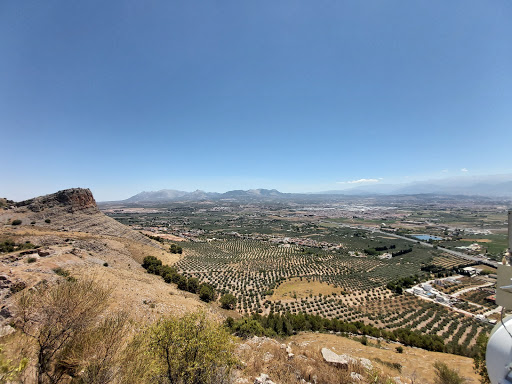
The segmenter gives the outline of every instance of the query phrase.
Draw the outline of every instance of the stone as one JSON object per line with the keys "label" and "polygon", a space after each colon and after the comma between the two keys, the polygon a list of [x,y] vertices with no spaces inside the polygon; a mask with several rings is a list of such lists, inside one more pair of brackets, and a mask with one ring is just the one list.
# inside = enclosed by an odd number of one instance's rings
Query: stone
{"label": "stone", "polygon": [[20,256],[23,256],[36,253],[37,252],[38,252],[37,250],[33,249],[32,250],[28,250],[26,251],[20,252]]}
{"label": "stone", "polygon": [[11,334],[15,332],[15,330],[12,326],[8,325],[6,325],[0,327],[0,337],[3,337]]}
{"label": "stone", "polygon": [[269,376],[267,374],[261,373],[260,376],[255,379],[254,384],[275,384],[274,382],[270,380]]}
{"label": "stone", "polygon": [[368,370],[372,370],[373,369],[373,365],[369,359],[363,358],[359,358],[360,362],[363,367]]}
{"label": "stone", "polygon": [[348,365],[351,364],[356,363],[356,360],[351,357],[347,355],[339,355],[327,348],[322,348],[321,352],[323,357],[326,362],[335,366],[342,368],[348,368]]}
{"label": "stone", "polygon": [[363,376],[360,374],[355,372],[351,372],[351,374],[350,375],[353,380],[355,380],[359,381],[363,380]]}

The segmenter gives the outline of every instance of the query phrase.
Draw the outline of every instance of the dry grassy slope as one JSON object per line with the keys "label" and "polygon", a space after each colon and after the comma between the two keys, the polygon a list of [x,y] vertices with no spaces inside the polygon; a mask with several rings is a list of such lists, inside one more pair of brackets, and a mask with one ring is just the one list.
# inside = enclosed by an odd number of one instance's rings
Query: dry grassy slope
{"label": "dry grassy slope", "polygon": [[[251,382],[262,373],[268,374],[274,382],[284,384],[295,384],[302,383],[301,378],[307,381],[313,382],[316,375],[320,382],[339,383],[353,383],[358,382],[367,383],[374,382],[370,372],[377,373],[382,380],[377,382],[385,382],[386,377],[395,383],[410,384],[434,384],[434,374],[433,364],[437,361],[445,362],[450,368],[456,369],[465,379],[467,384],[479,384],[478,376],[473,372],[471,359],[459,356],[425,351],[417,348],[405,347],[402,355],[396,352],[396,344],[381,343],[380,347],[373,345],[364,346],[360,342],[332,334],[310,333],[302,333],[284,340],[285,346],[275,340],[266,338],[254,338],[241,343],[237,349],[238,354],[246,366],[244,370],[240,372],[240,376]],[[372,367],[362,367],[358,363],[352,364],[346,369],[335,368],[324,362],[321,352],[321,348],[327,348],[340,355],[344,354],[350,356],[358,361],[363,358],[371,361]],[[350,378],[350,373],[356,371],[364,376],[363,381],[356,381]],[[295,355],[289,360],[286,346]],[[393,367],[393,363],[401,365],[401,371]]]}
{"label": "dry grassy slope", "polygon": [[[29,241],[37,245],[42,245],[42,251],[50,252],[50,256],[40,257],[37,253],[22,256],[17,252],[2,255],[0,259],[0,275],[6,276],[12,283],[23,282],[30,288],[42,280],[55,281],[60,277],[52,270],[58,267],[70,272],[72,276],[92,278],[112,288],[111,308],[127,310],[135,319],[154,318],[167,313],[183,313],[204,305],[193,295],[178,290],[172,285],[166,284],[160,277],[147,274],[139,263],[145,256],[154,255],[170,264],[176,260],[176,256],[162,250],[124,238],[117,238],[110,236],[95,235],[78,232],[59,232],[21,226],[17,228],[0,228],[0,239],[9,238],[18,243]],[[9,289],[0,290],[3,299],[9,295]],[[36,258],[35,262],[28,263],[29,258]],[[9,305],[11,297],[3,303]],[[103,266],[108,262],[108,267]]]}
{"label": "dry grassy slope", "polygon": [[479,383],[479,376],[474,373],[473,368],[473,360],[469,358],[461,356],[429,351],[411,347],[403,347],[404,351],[402,354],[396,352],[397,344],[391,343],[381,343],[381,349],[374,346],[364,346],[359,342],[346,338],[330,334],[308,333],[302,333],[291,338],[291,342],[301,348],[307,348],[319,351],[323,347],[329,348],[339,354],[347,354],[359,358],[366,358],[375,363],[377,358],[385,362],[398,363],[402,365],[402,372],[400,373],[382,364],[376,363],[376,365],[384,370],[391,377],[399,376],[404,383],[409,383],[413,380],[414,383],[434,383],[434,370],[433,366],[434,362],[439,361],[446,363],[449,367],[456,370],[467,379],[466,384],[475,384]]}
{"label": "dry grassy slope", "polygon": [[[29,200],[0,211],[0,241],[10,239],[18,243],[28,242],[41,246],[40,250],[50,253],[46,257],[36,254],[20,255],[21,251],[0,255],[0,273],[7,283],[0,293],[2,307],[9,307],[12,303],[10,288],[13,284],[22,282],[29,288],[43,280],[54,281],[60,278],[53,270],[59,267],[70,272],[75,277],[91,277],[113,288],[111,308],[127,310],[136,319],[154,318],[167,313],[183,313],[205,305],[194,295],[177,290],[175,286],[167,284],[159,277],[147,274],[140,264],[145,256],[156,256],[167,264],[173,264],[179,257],[168,252],[158,243],[107,217],[97,209],[96,204],[89,190],[73,189]],[[12,220],[23,220],[21,225],[11,226]],[[5,324],[9,318],[3,318]]]}

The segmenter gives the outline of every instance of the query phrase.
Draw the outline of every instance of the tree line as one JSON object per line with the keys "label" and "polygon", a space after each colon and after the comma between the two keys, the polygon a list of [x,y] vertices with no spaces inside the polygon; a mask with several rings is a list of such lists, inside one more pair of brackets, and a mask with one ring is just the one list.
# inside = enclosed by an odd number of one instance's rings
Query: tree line
{"label": "tree line", "polygon": [[193,277],[188,278],[177,271],[174,267],[167,265],[163,265],[161,260],[154,256],[148,256],[143,259],[142,267],[146,269],[148,273],[154,274],[162,277],[166,283],[172,283],[176,284],[178,289],[190,292],[199,295],[199,297],[202,301],[209,302],[215,300],[216,294],[214,287],[207,283],[202,283],[200,284],[198,279]]}
{"label": "tree line", "polygon": [[355,322],[345,322],[335,318],[331,319],[315,315],[303,313],[293,314],[289,312],[282,314],[272,312],[268,315],[253,314],[236,320],[230,317],[224,322],[231,332],[240,337],[247,338],[255,335],[271,337],[282,336],[290,336],[302,331],[321,332],[333,332],[340,333],[346,336],[351,334],[374,337],[399,342],[405,345],[425,349],[430,351],[452,353],[471,357],[476,353],[475,349],[449,343],[442,337],[437,335],[425,334],[405,328],[400,328],[393,330],[387,330],[378,328],[359,321]]}

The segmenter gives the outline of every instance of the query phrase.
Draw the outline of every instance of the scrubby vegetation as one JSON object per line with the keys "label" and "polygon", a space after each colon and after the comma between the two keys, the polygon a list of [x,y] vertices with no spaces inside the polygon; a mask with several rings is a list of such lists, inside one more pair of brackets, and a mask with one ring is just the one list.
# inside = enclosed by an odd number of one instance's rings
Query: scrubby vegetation
{"label": "scrubby vegetation", "polygon": [[456,371],[448,367],[448,365],[437,360],[434,364],[435,376],[435,380],[434,384],[463,384],[466,380]]}
{"label": "scrubby vegetation", "polygon": [[170,252],[174,254],[182,254],[183,250],[181,246],[177,246],[176,244],[171,244],[170,248]]}
{"label": "scrubby vegetation", "polygon": [[16,243],[12,240],[8,239],[4,239],[3,241],[0,241],[0,253],[6,253],[23,250],[33,249],[38,247],[28,241],[21,243]]}
{"label": "scrubby vegetation", "polygon": [[146,269],[148,273],[158,275],[162,277],[166,283],[176,283],[178,289],[188,291],[192,293],[198,293],[201,300],[208,302],[215,300],[216,296],[216,293],[213,287],[207,283],[203,283],[199,284],[199,279],[192,277],[188,278],[178,273],[176,268],[166,265],[162,265],[162,261],[153,256],[148,256],[144,258],[142,266]]}
{"label": "scrubby vegetation", "polygon": [[17,381],[22,373],[25,369],[28,363],[28,359],[22,357],[19,362],[15,363],[5,357],[3,351],[3,349],[0,345],[0,384],[4,384],[13,382]]}
{"label": "scrubby vegetation", "polygon": [[[180,318],[175,316],[165,317],[156,323],[148,325],[132,323],[125,312],[112,313],[107,310],[111,289],[100,285],[92,280],[64,281],[52,286],[42,284],[33,290],[21,292],[18,297],[15,311],[17,327],[23,338],[34,347],[28,364],[34,368],[25,372],[25,381],[41,383],[177,383],[181,384],[196,383],[223,383],[229,376],[229,371],[237,361],[233,355],[234,341],[222,326],[209,320],[204,312],[191,313]],[[27,360],[14,364],[2,357],[0,362],[2,382],[15,379],[25,368]]]}

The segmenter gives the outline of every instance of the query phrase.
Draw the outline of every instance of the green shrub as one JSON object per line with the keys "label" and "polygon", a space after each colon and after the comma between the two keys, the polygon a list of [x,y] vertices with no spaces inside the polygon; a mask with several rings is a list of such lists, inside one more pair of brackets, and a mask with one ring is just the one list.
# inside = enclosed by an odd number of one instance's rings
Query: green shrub
{"label": "green shrub", "polygon": [[[181,318],[171,317],[161,320],[155,325],[150,328],[148,352],[156,358],[157,375],[166,379],[162,382],[189,384],[196,383],[212,384],[225,382],[225,378],[229,377],[230,370],[238,362],[233,352],[235,345],[234,340],[222,326],[208,320],[204,312],[188,314]],[[139,382],[147,382],[141,378]]]}
{"label": "green shrub", "polygon": [[223,295],[220,300],[220,301],[222,308],[227,309],[234,309],[236,306],[237,300],[235,296],[231,294],[228,293],[228,294]]}
{"label": "green shrub", "polygon": [[45,219],[45,223],[51,223],[51,220],[49,219]]}
{"label": "green shrub", "polygon": [[20,225],[22,224],[22,220],[18,219],[14,220],[13,220],[11,224],[14,226]]}
{"label": "green shrub", "polygon": [[60,276],[64,277],[68,277],[70,276],[70,272],[61,268],[62,267],[58,267],[53,269],[54,273],[55,273]]}
{"label": "green shrub", "polygon": [[445,363],[438,361],[434,362],[434,371],[435,375],[434,384],[464,384],[465,380],[458,372],[448,367]]}
{"label": "green shrub", "polygon": [[192,293],[197,293],[197,292],[199,288],[199,280],[196,278],[189,278],[187,284],[187,290]]}
{"label": "green shrub", "polygon": [[183,290],[187,290],[188,286],[188,282],[186,277],[180,275],[178,279],[177,286],[178,289]]}
{"label": "green shrub", "polygon": [[170,248],[170,252],[174,254],[182,254],[182,247],[178,246],[175,244],[171,244]]}
{"label": "green shrub", "polygon": [[146,269],[148,273],[160,275],[160,269],[162,265],[162,261],[157,258],[153,256],[148,256],[144,258],[142,266]]}
{"label": "green shrub", "polygon": [[199,287],[199,296],[202,301],[209,302],[215,300],[215,291],[213,287],[209,284],[205,283],[202,283]]}

